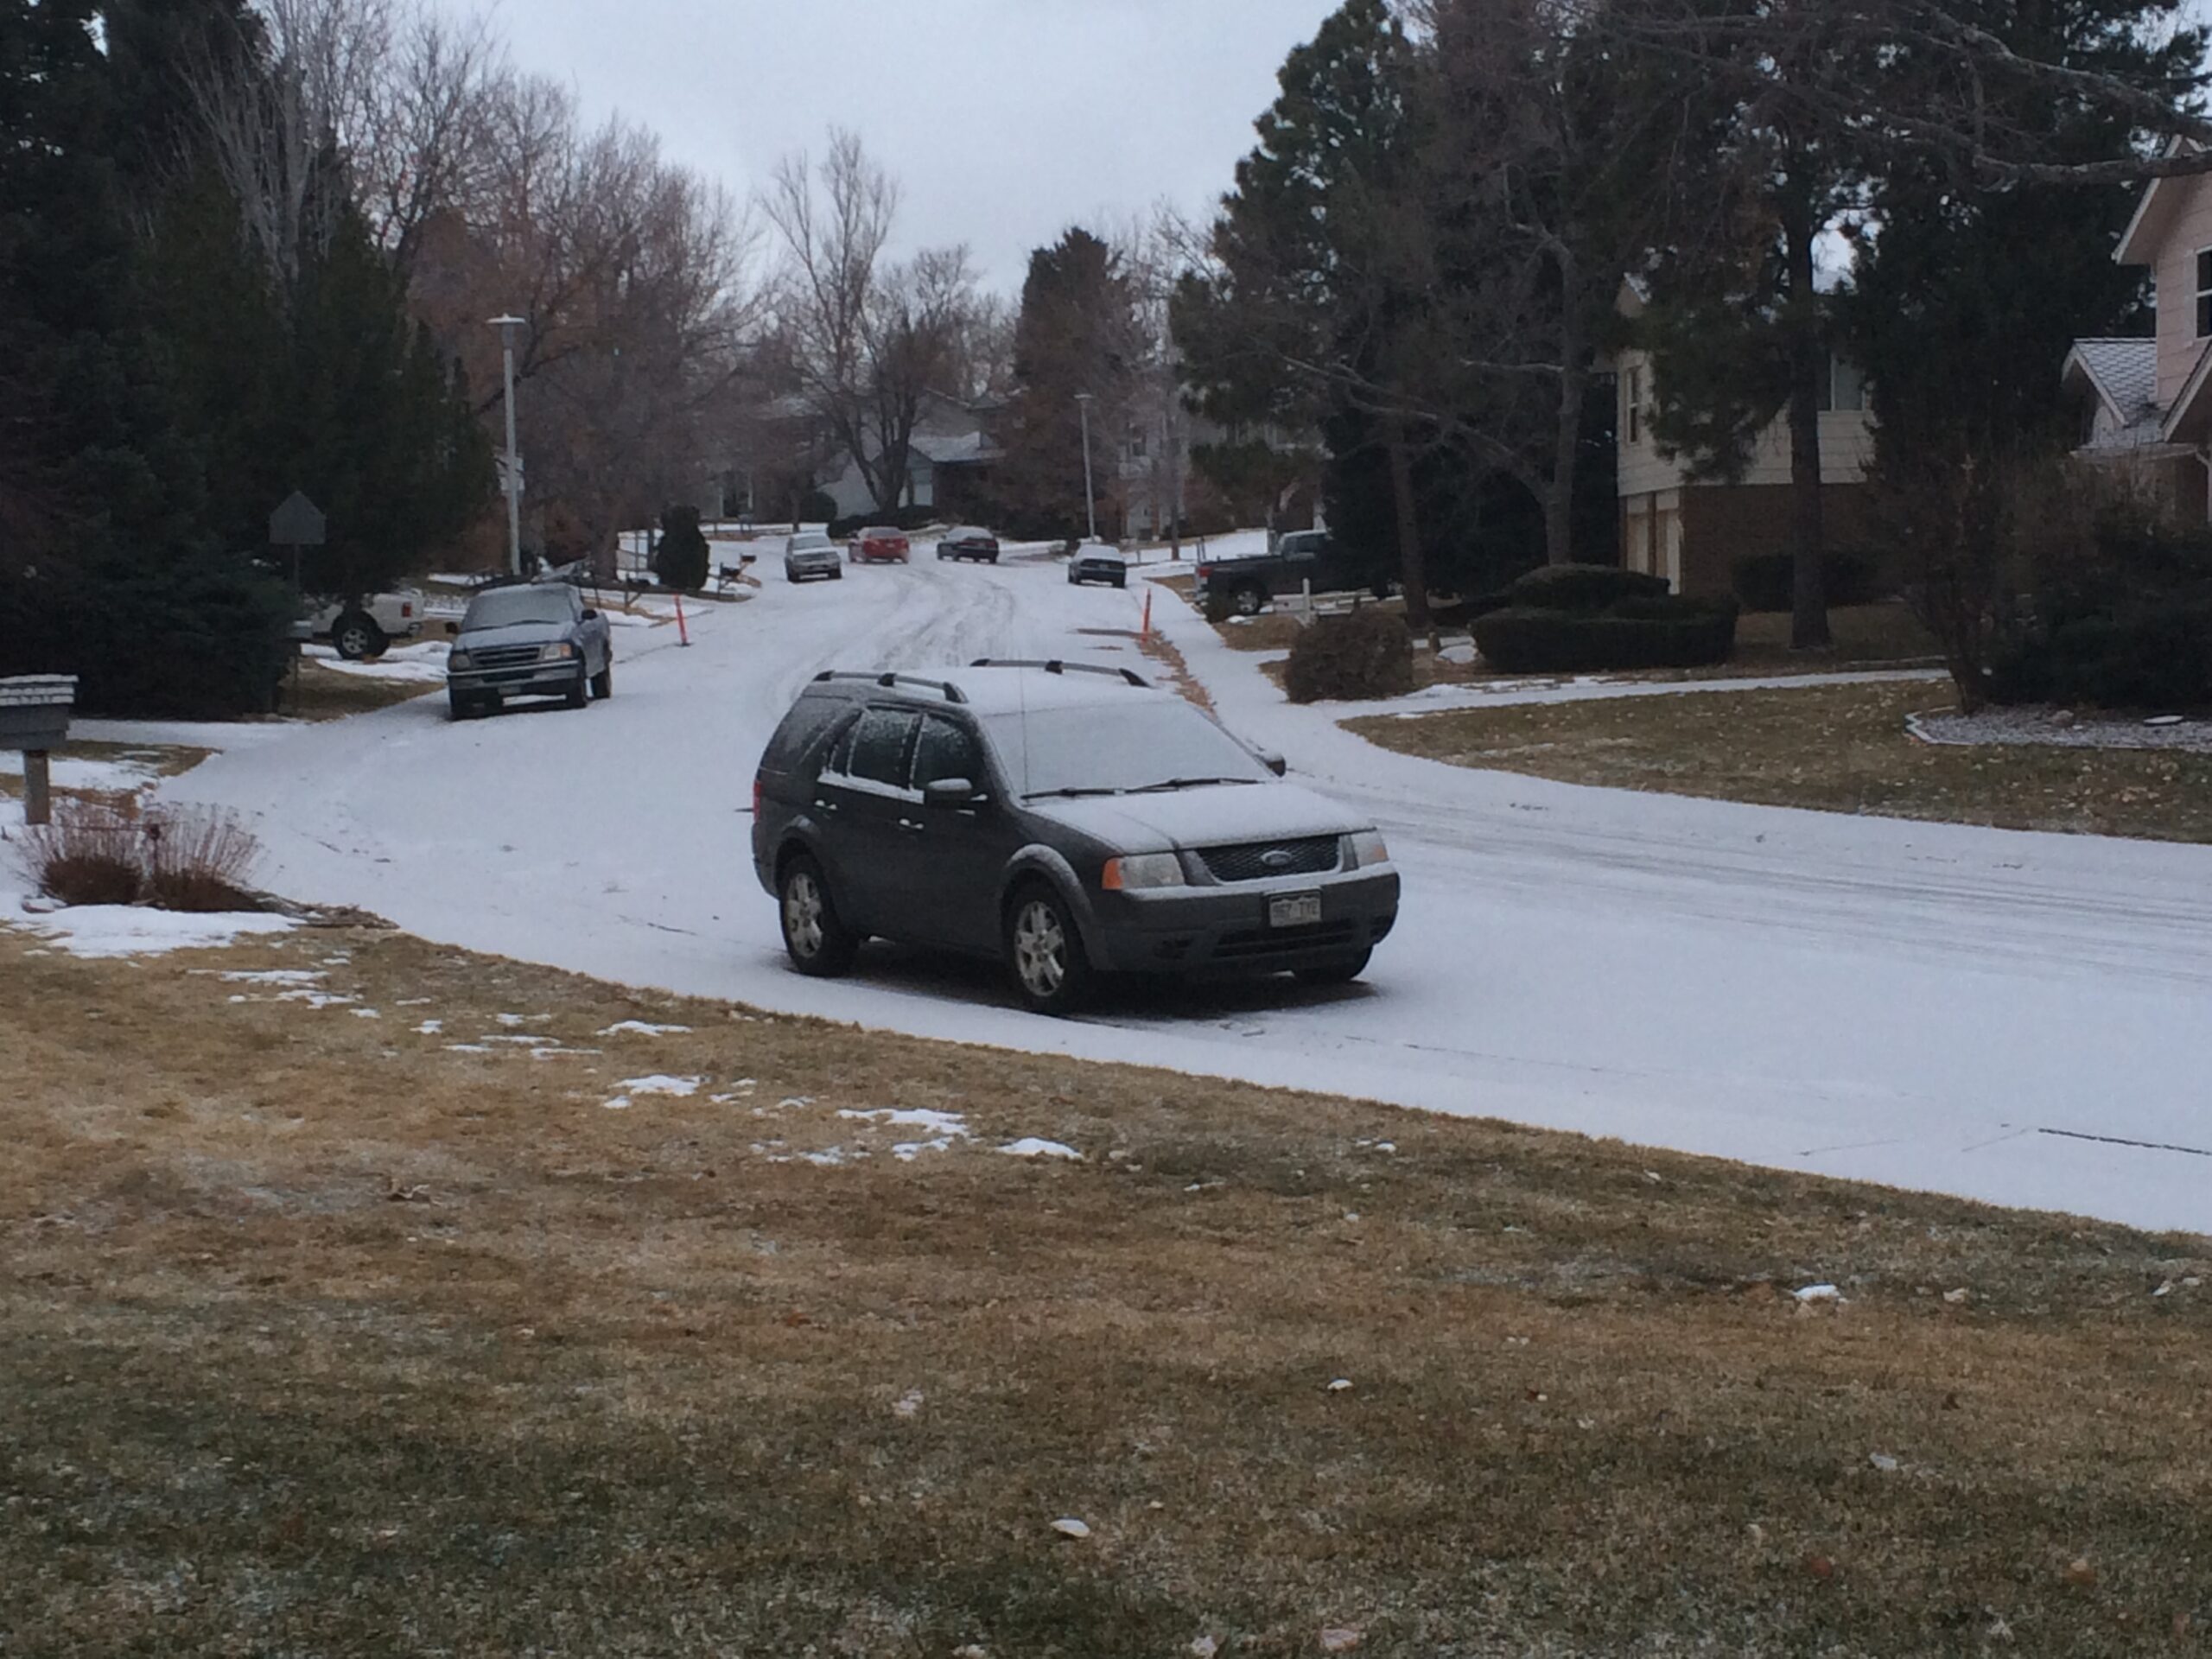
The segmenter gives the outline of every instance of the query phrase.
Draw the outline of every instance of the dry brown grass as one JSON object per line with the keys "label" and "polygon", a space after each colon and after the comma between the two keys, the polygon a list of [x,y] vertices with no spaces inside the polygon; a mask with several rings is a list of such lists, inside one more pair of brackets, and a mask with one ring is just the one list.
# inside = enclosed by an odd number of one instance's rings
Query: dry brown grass
{"label": "dry brown grass", "polygon": [[[2203,1539],[2212,1348],[2205,1243],[1176,1076],[938,1046],[618,989],[378,932],[309,932],[226,953],[135,964],[81,964],[0,932],[0,1228],[10,1272],[0,1286],[0,1628],[15,1654],[315,1652],[852,1655],[1169,1656],[1210,1633],[1230,1656],[1313,1654],[1323,1625],[1363,1630],[1362,1655],[1972,1654],[2009,1629],[2022,1651],[2082,1656],[2202,1650],[2212,1577]],[[838,1116],[893,1107],[963,1113],[974,1139],[902,1164],[889,1148],[922,1135]],[[707,1078],[696,1096],[604,1108],[620,1080],[654,1072]],[[1033,1134],[1079,1147],[1084,1163],[1030,1164],[992,1149]],[[1801,1314],[1787,1290],[1815,1279],[1843,1284],[1847,1307]],[[656,1038],[600,1034],[625,1017],[694,1027]],[[871,1156],[827,1168],[784,1159],[835,1147]],[[222,980],[245,969],[324,976],[307,983]],[[278,998],[305,988],[359,1000],[320,1008]],[[1064,1515],[1093,1529],[1080,1544],[1048,1530]]]}
{"label": "dry brown grass", "polygon": [[1949,706],[1947,684],[1909,683],[1606,699],[1347,721],[1348,728],[1386,747],[1466,766],[1507,771],[1578,783],[1853,813],[2010,828],[2191,842],[2212,842],[2212,756],[2171,752],[2097,750],[2025,745],[1965,747],[1923,744],[1906,730],[1908,715]]}

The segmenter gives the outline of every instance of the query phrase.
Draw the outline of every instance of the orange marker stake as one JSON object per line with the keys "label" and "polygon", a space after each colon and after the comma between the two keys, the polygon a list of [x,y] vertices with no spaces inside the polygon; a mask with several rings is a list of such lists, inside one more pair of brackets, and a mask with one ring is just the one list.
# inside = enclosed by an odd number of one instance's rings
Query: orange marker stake
{"label": "orange marker stake", "polygon": [[680,591],[676,596],[676,616],[679,628],[679,645],[684,647],[689,647],[688,628],[684,615]]}

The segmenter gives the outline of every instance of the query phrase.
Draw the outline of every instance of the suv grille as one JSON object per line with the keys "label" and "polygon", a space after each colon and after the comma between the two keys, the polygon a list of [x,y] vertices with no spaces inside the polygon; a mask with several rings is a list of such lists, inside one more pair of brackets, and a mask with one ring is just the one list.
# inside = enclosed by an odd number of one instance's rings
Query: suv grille
{"label": "suv grille", "polygon": [[479,668],[497,670],[533,665],[538,661],[542,647],[536,645],[510,645],[492,647],[471,652],[472,662]]}
{"label": "suv grille", "polygon": [[1341,857],[1340,837],[1332,836],[1274,842],[1258,842],[1203,849],[1199,855],[1216,880],[1226,883],[1248,882],[1332,873],[1338,869]]}

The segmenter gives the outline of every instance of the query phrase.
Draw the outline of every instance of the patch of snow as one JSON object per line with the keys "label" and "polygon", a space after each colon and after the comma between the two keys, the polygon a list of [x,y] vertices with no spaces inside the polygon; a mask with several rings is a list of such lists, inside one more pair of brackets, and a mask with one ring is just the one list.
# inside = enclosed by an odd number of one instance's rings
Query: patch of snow
{"label": "patch of snow", "polygon": [[[161,774],[157,768],[127,758],[112,760],[84,758],[60,753],[49,760],[49,780],[55,789],[120,794],[133,793],[159,781]],[[25,757],[17,751],[0,748],[0,776],[22,776]]]}
{"label": "patch of snow", "polygon": [[1001,1154],[1026,1159],[1050,1159],[1076,1161],[1083,1161],[1083,1155],[1074,1149],[1061,1143],[1028,1136],[996,1149]]}
{"label": "patch of snow", "polygon": [[433,1036],[442,1034],[444,1029],[444,1021],[441,1019],[429,1019],[423,1021],[415,1028],[418,1035]]}
{"label": "patch of snow", "polygon": [[442,639],[433,639],[392,646],[378,658],[346,662],[332,647],[313,644],[302,647],[302,654],[327,669],[353,677],[388,682],[443,685],[446,678],[446,659],[451,645]]}
{"label": "patch of snow", "polygon": [[22,925],[58,947],[82,958],[105,959],[157,956],[183,950],[212,949],[231,945],[244,938],[291,931],[296,925],[288,918],[262,913],[188,914],[140,906],[70,906],[45,914]]}
{"label": "patch of snow", "polygon": [[447,1052],[479,1055],[487,1055],[497,1052],[487,1046],[478,1044],[448,1044],[445,1046]]}
{"label": "patch of snow", "polygon": [[[296,986],[310,985],[325,980],[327,976],[320,971],[303,969],[278,969],[255,971],[221,971],[219,976],[223,982],[261,985]],[[213,972],[217,970],[195,970],[203,973]]]}
{"label": "patch of snow", "polygon": [[689,1034],[693,1028],[680,1025],[661,1025],[636,1020],[624,1020],[601,1031],[597,1034],[602,1037],[622,1035],[636,1035],[648,1037],[658,1037],[674,1034]]}
{"label": "patch of snow", "polygon": [[705,1080],[698,1077],[684,1077],[656,1075],[622,1080],[619,1086],[631,1096],[652,1096],[688,1097],[696,1094]]}
{"label": "patch of snow", "polygon": [[1808,1305],[1819,1303],[1840,1303],[1845,1300],[1839,1287],[1832,1284],[1822,1283],[1806,1286],[1793,1293],[1796,1300],[1801,1304]]}
{"label": "patch of snow", "polygon": [[962,1116],[926,1109],[886,1109],[874,1110],[841,1109],[837,1115],[842,1119],[885,1124],[889,1127],[918,1128],[944,1136],[967,1136],[969,1133]]}

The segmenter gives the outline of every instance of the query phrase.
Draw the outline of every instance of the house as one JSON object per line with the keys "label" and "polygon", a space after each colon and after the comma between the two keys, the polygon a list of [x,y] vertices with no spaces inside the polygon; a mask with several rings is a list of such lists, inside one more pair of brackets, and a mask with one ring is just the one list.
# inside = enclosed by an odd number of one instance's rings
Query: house
{"label": "house", "polygon": [[2150,270],[2156,290],[2155,334],[2150,338],[2093,338],[2075,340],[2063,365],[2062,382],[2080,411],[2080,458],[2104,466],[2126,468],[2196,518],[2212,518],[2212,179],[2200,175],[2158,179],[2147,185],[2113,257],[2120,264]]}
{"label": "house", "polygon": [[[926,509],[942,506],[956,517],[980,497],[982,474],[1001,454],[988,430],[985,413],[944,396],[926,393],[911,440],[906,486],[899,505]],[[880,508],[857,462],[847,454],[839,468],[820,486],[835,500],[839,518],[862,517]]]}
{"label": "house", "polygon": [[[1615,359],[1618,404],[1616,440],[1622,563],[1627,569],[1664,575],[1680,594],[1719,594],[1731,591],[1734,561],[1745,555],[1783,551],[1790,546],[1791,468],[1787,422],[1778,417],[1758,440],[1742,477],[1735,481],[1694,480],[1688,459],[1663,454],[1649,423],[1656,401],[1650,353],[1629,348]],[[1859,534],[1866,512],[1866,472],[1873,456],[1873,435],[1864,377],[1847,362],[1833,358],[1823,394],[1820,420],[1825,522],[1830,545],[1845,544]],[[1645,311],[1649,295],[1632,277],[1624,283],[1616,308],[1631,321]]]}

